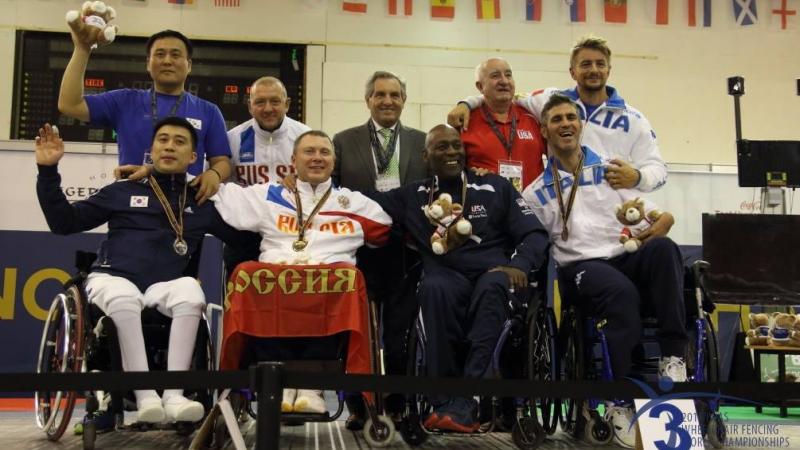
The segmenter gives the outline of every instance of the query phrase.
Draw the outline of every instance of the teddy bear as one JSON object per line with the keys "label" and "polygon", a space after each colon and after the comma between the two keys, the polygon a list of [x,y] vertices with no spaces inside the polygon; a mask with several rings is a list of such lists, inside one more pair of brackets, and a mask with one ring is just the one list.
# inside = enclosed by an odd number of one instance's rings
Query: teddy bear
{"label": "teddy bear", "polygon": [[434,253],[438,255],[442,255],[449,251],[462,245],[471,236],[472,230],[472,226],[470,222],[463,217],[463,207],[458,203],[454,203],[450,194],[442,193],[438,198],[422,209],[431,224],[435,226],[436,228],[431,237],[431,247]]}
{"label": "teddy bear", "polygon": [[109,25],[109,22],[116,18],[116,14],[115,9],[101,1],[85,1],[82,6],[81,11],[72,10],[67,12],[66,16],[66,20],[69,26],[79,41],[93,49],[100,45],[100,46],[109,44],[114,41],[118,30],[116,25]]}
{"label": "teddy bear", "polygon": [[618,221],[624,226],[620,233],[619,241],[627,252],[635,252],[643,243],[635,237],[634,232],[635,230],[637,235],[643,231],[659,218],[662,213],[656,210],[645,213],[644,202],[638,197],[632,200],[628,200],[616,206],[615,212]]}
{"label": "teddy bear", "polygon": [[756,314],[750,313],[749,318],[750,324],[750,328],[747,332],[747,341],[748,345],[769,345],[770,339],[770,325],[769,327],[770,318],[767,314],[761,313]]}
{"label": "teddy bear", "polygon": [[800,318],[793,314],[777,312],[773,314],[773,326],[771,332],[771,344],[778,346],[791,346],[800,347]]}

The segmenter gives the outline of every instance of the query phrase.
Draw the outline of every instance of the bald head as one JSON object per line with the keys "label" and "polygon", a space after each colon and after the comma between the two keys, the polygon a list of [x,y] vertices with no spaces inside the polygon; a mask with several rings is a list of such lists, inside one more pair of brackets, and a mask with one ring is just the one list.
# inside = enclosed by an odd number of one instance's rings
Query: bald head
{"label": "bald head", "polygon": [[497,113],[505,113],[509,108],[515,92],[515,85],[511,66],[504,58],[490,58],[480,64],[476,67],[475,74],[476,79],[475,86],[483,95],[486,101],[487,105]]}

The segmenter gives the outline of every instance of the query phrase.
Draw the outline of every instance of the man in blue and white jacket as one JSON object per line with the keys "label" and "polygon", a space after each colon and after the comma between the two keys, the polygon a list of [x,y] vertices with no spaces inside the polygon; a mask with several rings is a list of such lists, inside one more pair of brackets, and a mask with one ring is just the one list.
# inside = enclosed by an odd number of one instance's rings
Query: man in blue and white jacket
{"label": "man in blue and white jacket", "polygon": [[[655,133],[651,125],[642,113],[624,101],[616,89],[606,84],[611,68],[611,51],[603,38],[589,36],[581,39],[572,50],[569,72],[578,85],[571,89],[546,88],[534,91],[530,96],[517,100],[518,104],[532,113],[541,121],[542,108],[551,96],[556,93],[567,96],[576,103],[583,123],[584,131],[582,144],[610,160],[605,174],[609,185],[615,189],[634,189],[644,192],[651,192],[663,186],[667,180],[667,167],[660,153]],[[479,107],[483,101],[482,97],[471,97],[466,99],[449,113],[448,122],[454,126],[468,127],[469,110]]]}
{"label": "man in blue and white jacket", "polygon": [[[417,290],[426,337],[426,373],[430,376],[462,376],[466,378],[481,378],[489,373],[492,353],[506,318],[505,305],[510,287],[519,290],[528,286],[527,275],[531,270],[541,268],[546,258],[547,236],[542,226],[511,183],[498,175],[479,176],[465,168],[466,157],[460,134],[449,125],[437,125],[427,135],[423,157],[434,177],[381,193],[369,193],[408,235],[420,253],[424,274]],[[463,218],[471,222],[471,234],[464,244],[439,255],[432,249],[431,236],[436,230],[422,210],[442,193],[450,194],[452,201],[463,205]],[[435,409],[424,421],[426,428],[463,432],[475,432],[478,428],[477,403],[471,398],[434,396],[431,401]],[[458,343],[466,343],[468,348],[465,360],[462,365],[457,356]]]}
{"label": "man in blue and white jacket", "polygon": [[[152,148],[153,170],[151,176],[140,181],[119,181],[106,186],[88,199],[70,204],[60,187],[61,179],[56,166],[64,154],[64,145],[56,128],[45,124],[36,140],[36,161],[38,166],[37,195],[49,228],[57,234],[69,234],[90,230],[107,222],[108,233],[100,248],[85,285],[89,303],[95,304],[112,319],[117,330],[124,371],[148,371],[148,363],[141,324],[141,308],[152,306],[172,318],[166,369],[179,372],[189,368],[205,298],[197,279],[185,274],[192,256],[208,232],[229,243],[238,241],[241,233],[226,225],[211,202],[200,204],[195,200],[196,188],[188,186],[187,170],[196,159],[197,132],[185,118],[167,117],[156,124]],[[203,404],[183,397],[181,389],[167,389],[160,398],[155,390],[135,390],[139,422],[198,421],[204,416]]]}
{"label": "man in blue and white jacket", "polygon": [[[637,192],[627,189],[614,189],[605,176],[608,161],[580,142],[582,127],[578,107],[570,98],[556,94],[551,97],[542,109],[542,132],[551,155],[544,173],[523,192],[523,197],[530,205],[549,233],[558,270],[562,297],[589,311],[599,321],[605,321],[604,329],[608,344],[613,375],[616,379],[627,376],[631,367],[631,352],[641,337],[641,322],[640,311],[644,303],[652,309],[658,320],[657,338],[662,354],[658,373],[675,381],[686,381],[686,367],[684,361],[687,339],[683,298],[683,267],[680,251],[675,243],[666,236],[674,221],[670,213],[664,212],[644,231],[635,236],[644,242],[636,252],[627,253],[619,240],[623,225],[617,221],[615,206],[637,197]],[[632,446],[636,438],[629,426],[632,413],[629,408],[610,404],[606,413],[614,425],[615,436],[620,444]],[[653,211],[656,206],[645,200],[645,212]]]}

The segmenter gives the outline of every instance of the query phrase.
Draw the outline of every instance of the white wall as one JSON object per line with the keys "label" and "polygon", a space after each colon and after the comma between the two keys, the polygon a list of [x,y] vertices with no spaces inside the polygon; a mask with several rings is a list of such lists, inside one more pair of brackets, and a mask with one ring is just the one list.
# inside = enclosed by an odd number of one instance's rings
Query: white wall
{"label": "white wall", "polygon": [[[118,24],[123,34],[147,35],[165,28],[178,29],[193,38],[306,43],[318,45],[311,51],[315,62],[308,69],[308,124],[332,132],[364,122],[368,116],[363,100],[363,82],[374,69],[392,69],[409,80],[409,98],[403,116],[404,123],[424,129],[444,120],[444,115],[458,98],[474,93],[473,66],[490,55],[503,55],[513,64],[519,92],[552,85],[569,87],[568,50],[578,37],[590,32],[608,38],[613,51],[611,84],[619,87],[623,97],[646,114],[657,132],[666,161],[692,163],[735,163],[732,99],[726,93],[726,77],[733,75],[745,76],[747,96],[743,97],[743,136],[755,139],[800,139],[796,124],[800,109],[800,97],[795,96],[794,80],[800,76],[800,18],[790,17],[788,30],[780,31],[778,17],[769,14],[774,1],[757,1],[762,22],[752,27],[736,27],[730,0],[714,0],[712,28],[686,27],[686,1],[671,1],[670,25],[655,26],[646,9],[655,1],[629,1],[628,25],[603,24],[601,1],[590,1],[587,24],[571,25],[563,0],[545,0],[542,23],[524,22],[524,0],[501,0],[503,19],[490,23],[476,21],[474,1],[458,0],[454,21],[430,20],[428,0],[415,0],[413,17],[390,17],[384,0],[370,0],[367,15],[342,13],[339,0],[243,0],[240,8],[214,8],[211,0],[195,0],[195,5],[173,5],[164,0],[109,0],[118,9]],[[0,59],[12,61],[15,29],[67,30],[63,13],[83,3],[76,0],[0,0],[5,12],[0,18]],[[0,68],[0,106],[0,138],[9,137],[13,69],[9,63]],[[789,7],[800,10],[800,0],[788,0]]]}

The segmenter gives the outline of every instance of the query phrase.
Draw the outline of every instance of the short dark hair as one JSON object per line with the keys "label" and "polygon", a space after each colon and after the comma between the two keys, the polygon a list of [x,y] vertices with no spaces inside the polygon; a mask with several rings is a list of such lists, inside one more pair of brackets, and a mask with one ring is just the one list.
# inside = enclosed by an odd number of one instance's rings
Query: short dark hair
{"label": "short dark hair", "polygon": [[154,137],[163,126],[175,126],[187,129],[191,137],[192,150],[196,150],[198,137],[195,129],[188,120],[182,117],[174,116],[168,116],[158,121],[155,126],[153,132]]}
{"label": "short dark hair", "polygon": [[334,144],[333,144],[332,140],[328,134],[321,130],[308,130],[297,137],[294,142],[293,149],[293,155],[297,150],[299,148],[299,144],[304,137],[309,136],[315,136],[325,138],[331,143],[332,150],[334,148]]}
{"label": "short dark hair", "polygon": [[157,40],[167,38],[176,38],[182,41],[186,47],[187,53],[187,58],[191,60],[193,53],[193,47],[191,42],[186,36],[181,33],[177,31],[167,29],[156,33],[150,36],[146,44],[146,49],[147,55],[149,58],[152,47]]}
{"label": "short dark hair", "polygon": [[547,116],[550,110],[555,107],[564,104],[570,104],[575,110],[579,115],[578,105],[570,98],[564,95],[556,93],[550,96],[550,97],[544,105],[540,114],[542,125],[545,125],[547,121]]}

